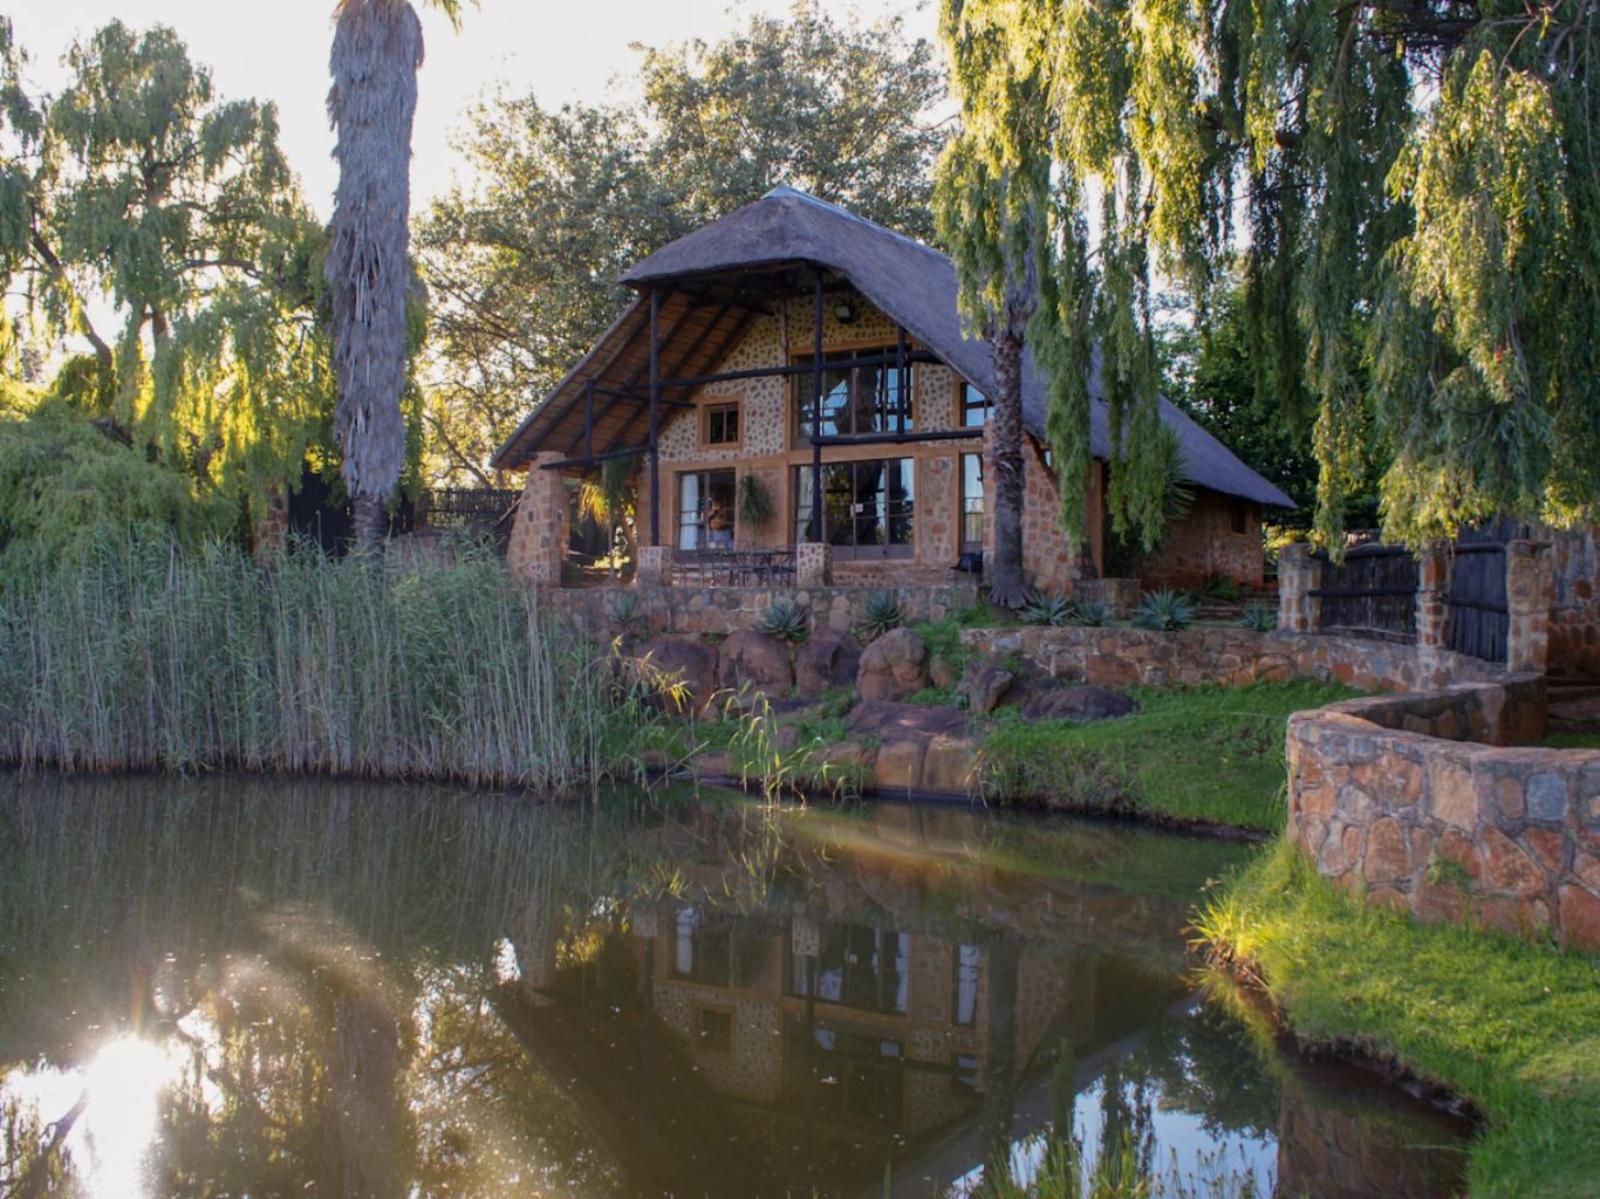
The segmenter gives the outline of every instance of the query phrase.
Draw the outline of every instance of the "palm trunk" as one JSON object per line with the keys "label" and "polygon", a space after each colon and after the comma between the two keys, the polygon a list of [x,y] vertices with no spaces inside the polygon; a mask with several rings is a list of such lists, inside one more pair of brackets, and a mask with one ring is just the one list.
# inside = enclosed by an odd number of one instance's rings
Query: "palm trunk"
{"label": "palm trunk", "polygon": [[1010,330],[998,334],[991,344],[998,392],[993,398],[991,460],[987,465],[995,481],[994,546],[989,572],[989,602],[1001,607],[1019,610],[1027,601],[1027,586],[1023,563],[1022,512],[1024,475],[1020,383],[1022,338]]}
{"label": "palm trunk", "polygon": [[376,561],[382,555],[385,547],[385,505],[381,497],[368,493],[360,493],[352,498],[353,520],[353,549],[356,554],[368,560]]}

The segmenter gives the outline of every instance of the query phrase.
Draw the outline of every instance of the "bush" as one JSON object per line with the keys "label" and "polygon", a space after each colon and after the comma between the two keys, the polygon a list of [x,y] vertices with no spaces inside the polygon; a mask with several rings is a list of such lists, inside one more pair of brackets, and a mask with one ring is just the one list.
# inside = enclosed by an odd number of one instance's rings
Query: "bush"
{"label": "bush", "polygon": [[1102,627],[1111,623],[1111,612],[1105,604],[1099,601],[1086,601],[1076,605],[1073,615],[1073,624],[1089,627]]}
{"label": "bush", "polygon": [[1184,595],[1169,588],[1147,594],[1133,619],[1133,623],[1136,627],[1158,631],[1179,631],[1188,627],[1194,619],[1194,608]]}
{"label": "bush", "polygon": [[771,604],[763,613],[756,626],[759,632],[790,645],[800,644],[808,639],[810,629],[807,609],[793,600],[781,599]]}

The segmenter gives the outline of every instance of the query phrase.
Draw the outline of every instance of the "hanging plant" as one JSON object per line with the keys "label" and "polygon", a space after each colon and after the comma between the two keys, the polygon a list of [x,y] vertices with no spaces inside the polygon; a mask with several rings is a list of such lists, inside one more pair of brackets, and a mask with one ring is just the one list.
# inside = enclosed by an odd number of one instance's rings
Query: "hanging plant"
{"label": "hanging plant", "polygon": [[762,479],[751,471],[743,475],[740,482],[739,501],[739,516],[742,522],[756,528],[762,528],[768,525],[773,518],[774,510],[771,494]]}

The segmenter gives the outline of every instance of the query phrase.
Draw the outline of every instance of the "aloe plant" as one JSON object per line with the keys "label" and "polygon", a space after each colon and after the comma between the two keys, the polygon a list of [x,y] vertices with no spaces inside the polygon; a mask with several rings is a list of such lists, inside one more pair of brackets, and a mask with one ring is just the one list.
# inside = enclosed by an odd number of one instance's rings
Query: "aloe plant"
{"label": "aloe plant", "polygon": [[1073,615],[1073,623],[1081,626],[1094,627],[1101,627],[1110,623],[1112,616],[1110,609],[1101,601],[1085,601],[1076,605]]}
{"label": "aloe plant", "polygon": [[1071,623],[1075,610],[1075,605],[1068,599],[1058,595],[1034,593],[1020,613],[1021,621],[1026,624],[1058,627]]}
{"label": "aloe plant", "polygon": [[1278,624],[1278,615],[1276,610],[1267,604],[1253,604],[1245,609],[1239,620],[1240,626],[1259,632],[1269,632],[1275,630]]}
{"label": "aloe plant", "polygon": [[774,602],[762,613],[757,625],[758,631],[787,644],[799,644],[808,639],[810,629],[808,612],[805,607],[792,600],[782,599]]}
{"label": "aloe plant", "polygon": [[885,590],[872,592],[867,598],[862,619],[858,626],[858,634],[863,641],[869,642],[904,624],[904,615],[899,603],[893,592]]}
{"label": "aloe plant", "polygon": [[1136,627],[1160,631],[1177,631],[1188,627],[1194,619],[1194,608],[1183,594],[1167,587],[1147,594],[1132,621]]}

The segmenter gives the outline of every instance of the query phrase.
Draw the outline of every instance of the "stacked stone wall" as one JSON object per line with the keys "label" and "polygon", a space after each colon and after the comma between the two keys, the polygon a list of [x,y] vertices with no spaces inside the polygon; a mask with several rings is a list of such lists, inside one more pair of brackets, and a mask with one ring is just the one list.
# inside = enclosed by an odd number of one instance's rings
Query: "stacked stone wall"
{"label": "stacked stone wall", "polygon": [[1174,633],[1128,628],[1071,626],[974,629],[963,632],[963,641],[981,655],[995,657],[1018,651],[1055,677],[1109,687],[1221,685],[1238,686],[1298,678],[1339,682],[1364,691],[1406,691],[1452,683],[1496,680],[1505,673],[1491,663],[1446,651],[1421,652],[1413,646],[1354,638],[1278,631],[1263,633],[1239,627],[1198,627]]}
{"label": "stacked stone wall", "polygon": [[976,585],[966,582],[929,585],[914,584],[873,588],[847,586],[785,587],[609,587],[560,590],[549,595],[554,606],[595,636],[608,637],[623,633],[619,616],[629,614],[637,623],[631,631],[685,635],[724,635],[755,627],[767,609],[777,600],[792,600],[813,613],[813,628],[844,632],[861,623],[869,596],[881,590],[893,591],[906,623],[941,620],[950,613],[977,603]]}
{"label": "stacked stone wall", "polygon": [[1354,701],[1292,716],[1288,732],[1289,806],[1287,834],[1323,875],[1374,903],[1405,910],[1424,920],[1476,923],[1509,934],[1554,939],[1566,947],[1600,950],[1600,752],[1510,746],[1511,742],[1539,732],[1543,716],[1542,680],[1526,675],[1505,682],[1389,699]]}
{"label": "stacked stone wall", "polygon": [[1141,581],[1148,590],[1164,586],[1182,589],[1199,587],[1212,577],[1223,576],[1247,587],[1258,588],[1264,583],[1264,557],[1258,504],[1208,491],[1200,491],[1184,520],[1175,526],[1156,551],[1140,568]]}
{"label": "stacked stone wall", "polygon": [[1553,539],[1553,587],[1549,627],[1549,665],[1551,670],[1600,676],[1600,554],[1597,550],[1596,528],[1590,527],[1557,533]]}

